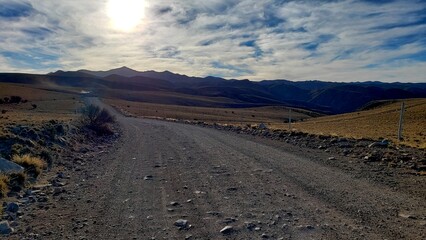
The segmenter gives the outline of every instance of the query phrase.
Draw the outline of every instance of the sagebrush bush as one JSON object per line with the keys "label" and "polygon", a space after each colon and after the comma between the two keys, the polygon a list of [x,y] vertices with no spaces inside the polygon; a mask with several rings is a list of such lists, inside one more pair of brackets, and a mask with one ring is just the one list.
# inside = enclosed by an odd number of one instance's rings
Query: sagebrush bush
{"label": "sagebrush bush", "polygon": [[23,173],[11,173],[9,176],[9,180],[8,185],[11,191],[13,191],[17,192],[21,191],[25,184],[28,177],[27,174]]}
{"label": "sagebrush bush", "polygon": [[14,162],[20,165],[25,168],[25,172],[29,175],[36,177],[39,175],[46,166],[46,163],[39,157],[32,156],[28,154],[24,155],[13,155],[12,160]]}
{"label": "sagebrush bush", "polygon": [[82,114],[81,119],[82,117],[82,123],[86,126],[93,130],[98,134],[103,135],[112,134],[113,132],[110,125],[108,124],[111,124],[115,122],[115,117],[105,109],[101,109],[100,107],[93,105],[89,105],[85,107],[84,107],[81,112]]}

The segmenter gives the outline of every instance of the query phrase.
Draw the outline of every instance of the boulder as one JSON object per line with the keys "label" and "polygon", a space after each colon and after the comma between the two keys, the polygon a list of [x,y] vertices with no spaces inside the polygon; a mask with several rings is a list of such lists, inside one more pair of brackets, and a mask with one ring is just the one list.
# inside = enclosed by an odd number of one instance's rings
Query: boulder
{"label": "boulder", "polygon": [[0,224],[0,234],[5,235],[12,233],[15,230],[10,226],[8,221],[1,221]]}
{"label": "boulder", "polygon": [[7,204],[6,211],[8,212],[15,213],[19,211],[19,206],[18,204],[14,202],[11,202]]}
{"label": "boulder", "polygon": [[24,172],[24,168],[21,166],[13,162],[0,157],[0,173],[5,173],[9,174],[12,173],[19,173]]}

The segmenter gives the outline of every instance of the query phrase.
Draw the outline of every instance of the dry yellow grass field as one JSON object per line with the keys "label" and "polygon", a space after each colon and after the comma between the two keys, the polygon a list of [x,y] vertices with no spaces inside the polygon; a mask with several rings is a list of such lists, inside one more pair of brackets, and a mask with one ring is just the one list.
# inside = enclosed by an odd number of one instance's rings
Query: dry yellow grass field
{"label": "dry yellow grass field", "polygon": [[[315,118],[310,119],[304,122],[300,122],[293,124],[293,129],[306,132],[323,135],[331,135],[355,138],[358,139],[365,138],[378,139],[382,138],[391,140],[393,142],[419,148],[426,148],[426,99],[410,99],[405,101],[406,109],[404,116],[403,141],[399,142],[397,138],[400,110],[402,100],[370,110],[338,115]],[[286,127],[276,123],[275,128],[281,128]]]}
{"label": "dry yellow grass field", "polygon": [[[104,99],[105,102],[121,110],[129,113],[133,115],[151,118],[169,118],[196,121],[201,121],[209,123],[216,123],[240,125],[266,123],[267,124],[283,123],[287,121],[289,113],[288,108],[282,107],[266,107],[244,108],[216,108],[196,107],[156,104],[126,101],[115,99]],[[306,119],[318,114],[316,114],[302,109],[293,109],[292,114],[293,119]]]}
{"label": "dry yellow grass field", "polygon": [[[36,124],[45,121],[53,120],[64,121],[69,121],[74,119],[77,117],[76,110],[80,108],[83,104],[79,99],[78,95],[71,94],[39,89],[27,86],[5,83],[0,83],[0,98],[15,96],[19,96],[29,101],[27,103],[11,104],[0,104],[0,129],[4,129],[4,125],[15,124]],[[38,105],[34,110],[32,104]],[[5,132],[0,131],[0,134],[4,134]],[[2,113],[2,109],[7,112]]]}
{"label": "dry yellow grass field", "polygon": [[[387,139],[397,143],[418,148],[426,148],[426,99],[409,99],[404,101],[406,105],[406,109],[404,117],[403,141],[398,141],[397,136],[401,101],[396,101],[392,103],[386,104],[370,110],[338,115],[315,117],[315,113],[300,109],[293,109],[292,114],[292,118],[298,122],[292,124],[292,130],[306,132],[314,134],[346,137],[358,139],[366,138],[371,139]],[[135,102],[113,99],[104,99],[105,102],[112,105],[117,108],[132,115],[153,118],[167,118],[200,121],[211,123],[216,123],[238,125],[254,124],[265,123],[273,129],[288,129],[288,108],[280,107],[234,108],[215,108],[193,107]]]}

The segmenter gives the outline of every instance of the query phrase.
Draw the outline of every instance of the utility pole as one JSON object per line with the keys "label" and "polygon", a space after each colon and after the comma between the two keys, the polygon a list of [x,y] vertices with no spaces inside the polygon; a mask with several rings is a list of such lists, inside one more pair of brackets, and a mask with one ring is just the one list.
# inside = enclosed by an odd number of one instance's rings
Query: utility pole
{"label": "utility pole", "polygon": [[292,114],[291,110],[292,111],[290,107],[289,109],[289,120],[288,118],[289,125],[289,129],[291,132],[291,120],[292,122],[291,117],[291,112]]}
{"label": "utility pole", "polygon": [[398,136],[398,140],[402,141],[400,140],[402,140],[403,123],[403,117],[405,109],[405,104],[403,101],[401,105],[400,117],[399,121]]}

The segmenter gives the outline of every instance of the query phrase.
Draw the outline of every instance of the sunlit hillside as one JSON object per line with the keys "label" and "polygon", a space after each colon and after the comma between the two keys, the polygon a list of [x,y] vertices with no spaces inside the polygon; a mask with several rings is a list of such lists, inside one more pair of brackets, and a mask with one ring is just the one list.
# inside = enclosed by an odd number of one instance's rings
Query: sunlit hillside
{"label": "sunlit hillside", "polygon": [[[294,129],[317,134],[333,135],[357,138],[367,138],[378,139],[383,138],[391,140],[395,142],[399,142],[397,138],[401,101],[397,101],[392,103],[383,105],[373,109],[369,110],[345,114],[310,119],[304,122],[300,122],[293,124]],[[403,139],[400,143],[415,147],[426,148],[426,99],[411,99],[409,100],[404,100],[406,106],[406,110],[404,116],[403,135]],[[276,127],[280,127],[278,124]]]}

